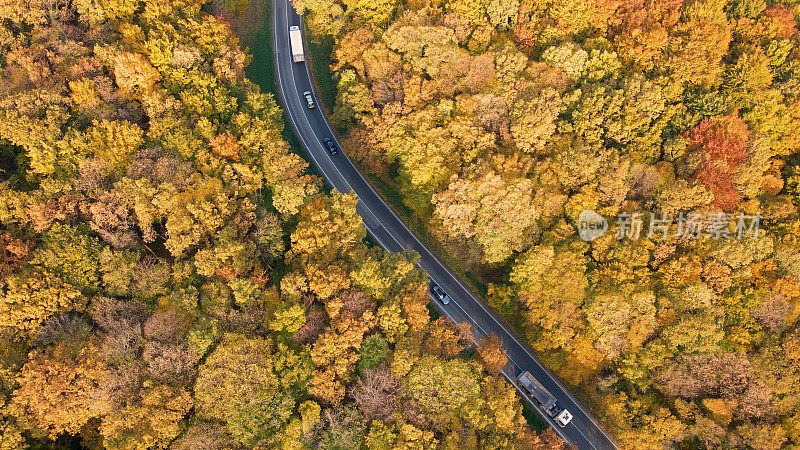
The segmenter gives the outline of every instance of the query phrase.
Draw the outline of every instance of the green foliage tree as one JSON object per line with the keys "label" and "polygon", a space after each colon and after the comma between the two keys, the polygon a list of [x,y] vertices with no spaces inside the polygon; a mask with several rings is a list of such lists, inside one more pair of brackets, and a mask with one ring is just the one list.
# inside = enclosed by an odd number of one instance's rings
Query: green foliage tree
{"label": "green foliage tree", "polygon": [[363,373],[376,367],[382,363],[391,353],[388,343],[385,338],[379,334],[372,334],[364,339],[359,350],[359,360],[357,364],[357,372]]}
{"label": "green foliage tree", "polygon": [[425,356],[415,363],[408,375],[407,379],[409,394],[416,404],[416,408],[432,422],[436,424],[442,425],[456,418],[464,418],[469,417],[471,411],[479,410],[483,403],[480,397],[480,384],[475,372],[475,366],[459,360],[446,361],[432,356]]}
{"label": "green foliage tree", "polygon": [[73,227],[56,223],[43,236],[43,242],[34,253],[32,263],[40,265],[58,275],[61,279],[85,292],[91,292],[97,289],[99,285],[98,261],[102,246],[98,240],[84,227]]}
{"label": "green foliage tree", "polygon": [[[246,446],[265,445],[273,441],[276,434],[286,423],[293,413],[296,401],[290,392],[281,389],[275,367],[274,345],[268,339],[250,338],[236,334],[227,334],[200,368],[195,388],[195,397],[197,401],[198,413],[203,417],[225,422],[229,433],[238,441]],[[220,390],[221,385],[228,387]]]}

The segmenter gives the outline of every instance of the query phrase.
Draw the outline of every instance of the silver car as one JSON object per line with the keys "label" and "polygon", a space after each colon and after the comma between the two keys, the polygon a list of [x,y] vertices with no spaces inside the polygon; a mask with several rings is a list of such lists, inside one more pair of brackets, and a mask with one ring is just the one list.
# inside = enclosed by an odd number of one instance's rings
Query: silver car
{"label": "silver car", "polygon": [[307,107],[310,109],[315,107],[315,103],[312,95],[310,91],[305,91],[303,94],[307,104]]}
{"label": "silver car", "polygon": [[440,300],[442,304],[446,305],[450,303],[450,298],[447,293],[445,293],[443,289],[434,283],[431,287],[431,289],[435,296]]}

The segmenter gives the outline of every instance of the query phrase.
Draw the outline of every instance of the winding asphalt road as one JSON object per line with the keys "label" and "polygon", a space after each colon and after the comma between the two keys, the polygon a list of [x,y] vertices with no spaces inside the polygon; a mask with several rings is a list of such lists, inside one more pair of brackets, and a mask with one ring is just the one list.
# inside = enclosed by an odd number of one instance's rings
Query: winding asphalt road
{"label": "winding asphalt road", "polygon": [[[359,199],[357,209],[370,235],[386,250],[391,252],[414,251],[421,256],[419,264],[436,284],[440,285],[453,299],[448,306],[433,300],[438,309],[456,323],[467,322],[477,339],[493,333],[501,339],[509,360],[503,374],[517,389],[526,402],[538,412],[562,438],[582,449],[615,449],[614,442],[588,410],[577,401],[553,374],[543,366],[533,353],[489,307],[475,294],[412,233],[368,183],[347,156],[341,152],[333,157],[323,147],[321,139],[327,136],[336,138],[321,108],[308,109],[302,95],[304,91],[314,91],[310,75],[305,63],[293,63],[291,55],[288,30],[290,26],[301,25],[302,20],[290,5],[290,0],[272,0],[272,41],[279,94],[288,118],[303,146],[326,179],[335,189],[343,193],[355,192]],[[555,424],[516,383],[516,375],[527,370],[557,398],[558,405],[569,410],[574,416],[570,424],[563,428]]]}

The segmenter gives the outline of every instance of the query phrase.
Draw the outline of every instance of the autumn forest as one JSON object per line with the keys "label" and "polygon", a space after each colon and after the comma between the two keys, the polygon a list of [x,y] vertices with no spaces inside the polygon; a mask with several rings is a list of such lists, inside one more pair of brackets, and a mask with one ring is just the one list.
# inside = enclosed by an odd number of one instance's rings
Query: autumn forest
{"label": "autumn forest", "polygon": [[[800,217],[800,50],[797,25],[800,3],[794,0],[294,0],[316,40],[333,43],[332,70],[338,87],[331,117],[347,135],[347,149],[365,171],[400,194],[402,204],[486,294],[487,302],[507,319],[555,373],[574,387],[625,448],[776,448],[800,445]],[[608,220],[604,236],[583,240],[580,228],[584,210]]]}
{"label": "autumn forest", "polygon": [[476,343],[469,331],[429,312],[426,276],[413,266],[413,255],[388,254],[369,244],[352,196],[324,194],[321,179],[307,174],[307,163],[281,138],[282,114],[273,98],[243,77],[248,58],[229,26],[192,1],[55,1],[3,3],[0,32],[0,163],[0,448],[87,448],[94,449],[365,448],[455,446],[490,448],[550,448],[563,445],[552,431],[530,431],[513,388],[497,375],[506,359],[495,339]]}
{"label": "autumn forest", "polygon": [[[273,95],[244,76],[252,57],[225,18],[213,14],[204,0],[10,0],[0,3],[0,449],[478,448],[559,449],[567,446],[551,429],[531,427],[515,389],[499,374],[507,360],[496,338],[475,339],[467,325],[452,323],[429,305],[428,281],[412,254],[386,253],[368,238],[353,196],[331,193],[284,138],[284,116]],[[798,0],[294,0],[312,41],[332,50],[330,72],[316,74],[318,83],[335,83],[335,103],[328,106],[347,153],[363,171],[396,193],[396,208],[411,214],[493,307],[597,416],[622,448],[775,448],[800,446],[800,45]],[[582,235],[585,210],[608,220],[602,236]]]}

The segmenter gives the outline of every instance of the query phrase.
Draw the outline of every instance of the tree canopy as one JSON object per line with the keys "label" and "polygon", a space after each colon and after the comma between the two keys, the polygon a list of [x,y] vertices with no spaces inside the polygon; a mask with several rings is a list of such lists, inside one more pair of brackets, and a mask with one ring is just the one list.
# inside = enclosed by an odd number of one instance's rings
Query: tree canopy
{"label": "tree canopy", "polygon": [[[389,189],[398,192],[404,208],[444,249],[458,270],[487,291],[487,302],[507,318],[553,371],[583,392],[593,410],[626,448],[745,446],[764,448],[799,445],[795,397],[785,401],[785,389],[797,393],[796,378],[778,384],[786,342],[797,327],[800,285],[798,260],[800,129],[799,4],[795,1],[496,1],[464,0],[381,3],[381,21],[336,0],[327,2],[294,2],[313,35],[334,41],[331,69],[338,88],[333,114],[348,137],[345,150]],[[696,373],[713,373],[721,385],[747,379],[749,388],[670,389],[662,385],[674,376],[692,384]],[[581,239],[586,210],[606,220],[605,237]],[[759,217],[757,237],[742,217]],[[769,369],[753,369],[761,358],[775,362]]]}
{"label": "tree canopy", "polygon": [[[7,2],[0,6],[0,402],[0,448],[210,449],[215,448],[374,448],[469,445],[490,448],[552,448],[564,445],[552,431],[537,433],[527,426],[512,386],[456,340],[443,347],[418,343],[454,334],[455,325],[443,319],[430,321],[426,278],[410,254],[387,254],[369,242],[353,196],[322,193],[321,182],[282,138],[283,116],[273,97],[243,77],[249,59],[225,20],[206,13],[203,2],[181,1]],[[438,397],[439,406],[424,404],[427,372],[463,377],[471,389],[460,402]],[[377,27],[387,24],[395,4],[353,3],[346,7]],[[351,94],[357,112],[358,88]]]}

